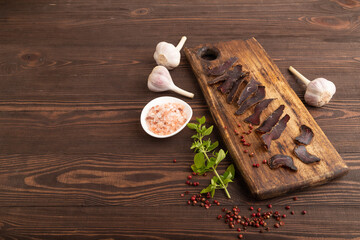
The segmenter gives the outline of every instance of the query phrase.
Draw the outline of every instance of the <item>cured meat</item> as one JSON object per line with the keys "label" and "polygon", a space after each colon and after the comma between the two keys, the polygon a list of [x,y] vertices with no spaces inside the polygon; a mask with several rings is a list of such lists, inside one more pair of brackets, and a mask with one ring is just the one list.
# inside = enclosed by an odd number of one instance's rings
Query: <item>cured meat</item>
{"label": "cured meat", "polygon": [[286,167],[294,171],[297,171],[297,167],[294,164],[293,160],[290,156],[279,154],[277,154],[270,158],[270,159],[268,162],[268,164],[271,169],[275,169],[281,167]]}
{"label": "cured meat", "polygon": [[310,144],[311,141],[314,135],[314,134],[311,129],[307,126],[305,125],[301,125],[300,130],[300,135],[294,139],[297,144],[302,144],[306,145]]}
{"label": "cured meat", "polygon": [[223,93],[229,93],[233,87],[234,83],[240,78],[246,77],[245,76],[246,72],[242,72],[242,66],[240,65],[236,65],[233,70],[230,70],[225,74],[228,75],[228,76],[224,83],[218,87],[218,91],[219,90]]}
{"label": "cured meat", "polygon": [[260,127],[256,129],[257,132],[264,133],[268,132],[273,128],[280,118],[282,114],[285,107],[284,105],[280,105],[266,120],[262,123]]}
{"label": "cured meat", "polygon": [[262,140],[264,144],[265,149],[268,150],[270,149],[271,141],[274,140],[278,139],[281,135],[282,133],[285,129],[290,118],[291,117],[287,114],[286,114],[273,129],[269,132],[261,136]]}
{"label": "cured meat", "polygon": [[307,152],[307,150],[305,146],[303,145],[299,145],[294,148],[294,152],[297,157],[303,162],[307,164],[317,162],[319,162],[321,159]]}
{"label": "cured meat", "polygon": [[231,58],[227,60],[219,66],[212,68],[211,69],[207,68],[207,73],[208,75],[217,76],[223,75],[238,59],[237,57],[231,57]]}
{"label": "cured meat", "polygon": [[243,102],[239,109],[237,110],[235,114],[237,115],[241,115],[242,114],[249,108],[265,98],[266,93],[265,92],[265,86],[258,86],[258,88],[254,95],[250,98]]}
{"label": "cured meat", "polygon": [[244,77],[242,77],[239,78],[234,84],[232,88],[227,97],[227,103],[232,103],[235,97],[237,91],[240,85],[244,80],[244,78],[249,73],[246,73]]}
{"label": "cured meat", "polygon": [[245,87],[243,91],[241,93],[237,101],[237,103],[239,106],[251,95],[255,92],[260,84],[261,83],[257,81],[252,78]]}
{"label": "cured meat", "polygon": [[233,78],[237,76],[237,78],[233,81],[235,81],[241,76],[242,70],[242,66],[240,65],[236,65],[233,70],[230,70],[228,71],[224,74],[215,78],[207,83],[210,85],[211,85],[224,81],[228,80],[229,78]]}
{"label": "cured meat", "polygon": [[253,125],[259,125],[260,123],[260,116],[263,110],[267,108],[268,106],[274,99],[266,99],[257,104],[254,110],[254,113],[245,119],[244,121],[252,124]]}

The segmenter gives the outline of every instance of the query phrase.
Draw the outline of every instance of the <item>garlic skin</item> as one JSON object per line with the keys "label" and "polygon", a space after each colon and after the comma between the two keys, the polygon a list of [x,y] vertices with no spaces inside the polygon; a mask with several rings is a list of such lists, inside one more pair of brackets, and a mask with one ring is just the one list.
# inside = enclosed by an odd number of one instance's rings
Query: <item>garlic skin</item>
{"label": "garlic skin", "polygon": [[172,85],[172,80],[170,81],[168,80],[172,78],[171,77],[169,71],[163,66],[156,66],[152,71],[149,76],[148,79],[148,83],[147,83],[149,90],[150,90],[154,92],[161,92],[169,90],[169,86]]}
{"label": "garlic skin", "polygon": [[292,73],[296,76],[305,84],[306,88],[306,90],[304,98],[306,103],[312,106],[317,107],[321,107],[328,103],[336,92],[336,88],[334,83],[324,78],[316,78],[315,80],[311,81],[304,76],[291,66],[290,65],[289,70]]}
{"label": "garlic skin", "polygon": [[161,42],[157,44],[155,53],[154,54],[154,58],[158,65],[164,66],[168,69],[170,70],[178,66],[179,65],[181,56],[179,51],[176,50],[175,46],[169,43],[165,42]]}
{"label": "garlic skin", "polygon": [[307,86],[307,90],[306,90],[304,98],[307,104],[317,107],[321,107],[329,102],[336,91],[336,87],[334,83],[324,78],[317,78],[309,83]]}
{"label": "garlic skin", "polygon": [[156,92],[161,92],[170,90],[187,97],[192,98],[194,97],[194,94],[179,88],[174,84],[171,76],[167,68],[163,66],[156,66],[152,71],[149,76],[148,79],[148,83],[147,83],[149,90]]}
{"label": "garlic skin", "polygon": [[186,36],[183,36],[180,41],[176,47],[173,44],[165,42],[159,42],[156,47],[156,49],[153,56],[157,64],[165,67],[170,70],[175,68],[180,64],[180,60],[181,56],[180,51],[187,39]]}

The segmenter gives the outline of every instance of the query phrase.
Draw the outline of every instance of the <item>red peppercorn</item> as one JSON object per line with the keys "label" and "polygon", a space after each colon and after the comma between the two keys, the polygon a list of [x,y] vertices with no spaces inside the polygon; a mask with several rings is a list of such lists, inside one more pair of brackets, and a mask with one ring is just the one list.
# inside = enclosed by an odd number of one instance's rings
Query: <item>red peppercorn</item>
{"label": "red peppercorn", "polygon": [[249,154],[250,157],[253,157],[254,155],[253,151],[252,153]]}
{"label": "red peppercorn", "polygon": [[257,228],[261,227],[260,226],[259,223],[256,223],[255,226]]}
{"label": "red peppercorn", "polygon": [[193,195],[190,200],[193,201],[197,200],[196,199],[196,196],[194,195]]}
{"label": "red peppercorn", "polygon": [[305,210],[303,210],[302,213],[304,215],[308,212]]}
{"label": "red peppercorn", "polygon": [[252,213],[252,215],[250,216],[255,217],[256,215],[256,213]]}
{"label": "red peppercorn", "polygon": [[187,204],[190,205],[191,203],[190,199],[189,201],[188,199]]}
{"label": "red peppercorn", "polygon": [[238,237],[239,239],[243,239],[243,235],[241,234],[239,234]]}
{"label": "red peppercorn", "polygon": [[279,224],[280,226],[284,226],[286,224],[282,221],[280,221]]}
{"label": "red peppercorn", "polygon": [[242,126],[238,123],[237,126],[240,127]]}
{"label": "red peppercorn", "polygon": [[268,208],[272,208],[272,204],[268,204]]}
{"label": "red peppercorn", "polygon": [[261,208],[258,208],[257,211],[260,212],[261,212]]}
{"label": "red peppercorn", "polygon": [[194,176],[198,174],[196,172],[192,172],[192,176],[193,174]]}
{"label": "red peppercorn", "polygon": [[275,228],[279,228],[280,227],[279,223],[275,223],[274,226]]}
{"label": "red peppercorn", "polygon": [[190,184],[190,181],[188,181],[184,182],[188,185]]}
{"label": "red peppercorn", "polygon": [[256,167],[256,164],[255,163],[251,166]]}
{"label": "red peppercorn", "polygon": [[244,137],[244,135],[241,135],[241,139],[245,138]]}
{"label": "red peppercorn", "polygon": [[250,209],[251,211],[255,209],[251,206],[249,209]]}
{"label": "red peppercorn", "polygon": [[299,199],[297,197],[293,197],[293,200],[296,201]]}
{"label": "red peppercorn", "polygon": [[290,210],[290,206],[288,205],[284,208],[288,210],[289,208]]}
{"label": "red peppercorn", "polygon": [[224,213],[227,209],[226,208],[222,208],[222,210]]}
{"label": "red peppercorn", "polygon": [[190,180],[191,178],[192,180],[192,176],[190,175],[186,178]]}
{"label": "red peppercorn", "polygon": [[241,228],[237,228],[237,231],[240,232],[241,232]]}
{"label": "red peppercorn", "polygon": [[246,149],[242,152],[247,153],[248,153],[248,149],[247,151]]}
{"label": "red peppercorn", "polygon": [[255,215],[258,217],[262,216],[261,215],[261,213],[259,212]]}
{"label": "red peppercorn", "polygon": [[174,158],[173,163],[176,163],[178,161],[175,159]]}
{"label": "red peppercorn", "polygon": [[284,214],[283,213],[282,218],[286,218],[286,214]]}
{"label": "red peppercorn", "polygon": [[222,217],[222,215],[218,215],[217,218],[219,221]]}
{"label": "red peppercorn", "polygon": [[179,195],[182,197],[186,196],[182,193],[182,194]]}
{"label": "red peppercorn", "polygon": [[267,162],[267,160],[265,159],[261,162],[264,164],[268,163]]}
{"label": "red peppercorn", "polygon": [[296,213],[293,211],[290,212],[292,216],[293,215]]}
{"label": "red peppercorn", "polygon": [[257,162],[256,167],[259,168],[260,166],[259,162],[258,164]]}

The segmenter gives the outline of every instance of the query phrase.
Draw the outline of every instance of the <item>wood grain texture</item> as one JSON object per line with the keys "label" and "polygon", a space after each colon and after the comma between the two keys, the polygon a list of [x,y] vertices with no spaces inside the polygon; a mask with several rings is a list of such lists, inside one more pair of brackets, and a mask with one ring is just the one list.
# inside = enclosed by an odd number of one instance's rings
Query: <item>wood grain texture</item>
{"label": "wood grain texture", "polygon": [[[260,199],[264,199],[280,195],[294,190],[325,183],[333,178],[341,176],[348,172],[348,168],[338,153],[297,96],[287,83],[279,70],[257,40],[253,38],[245,41],[237,40],[212,44],[205,44],[192,48],[185,48],[185,54],[190,63],[206,99],[213,117],[231,155],[238,168],[253,194]],[[231,57],[237,57],[238,61],[234,65],[238,64],[242,65],[244,70],[250,73],[248,80],[253,78],[265,87],[266,98],[276,99],[266,108],[261,116],[261,122],[265,121],[281,104],[285,106],[284,115],[287,114],[291,117],[279,139],[272,141],[269,150],[265,150],[259,134],[253,133],[249,135],[243,134],[247,132],[249,125],[244,122],[245,118],[253,113],[253,106],[239,116],[234,114],[239,107],[235,104],[227,104],[226,95],[217,90],[217,84],[215,87],[208,84],[211,79],[204,70],[204,66],[215,67]],[[293,152],[295,145],[294,140],[300,133],[299,129],[301,125],[310,126],[315,136],[311,143],[306,147],[308,151],[322,160],[318,163],[304,164],[298,159]],[[268,159],[277,154],[282,154],[292,157],[297,168],[297,173],[283,168],[273,170],[269,168],[264,168],[260,171],[251,165],[261,163],[263,159]],[[208,60],[202,57],[205,51],[219,52],[215,60]],[[249,147],[241,145],[239,135],[245,135],[245,140],[253,145]],[[249,153],[256,153],[252,158]],[[249,154],[243,151],[248,150]]]}
{"label": "wood grain texture", "polygon": [[[263,235],[252,229],[244,233],[245,239],[353,239],[360,238],[360,231],[357,226],[360,201],[360,146],[358,138],[360,131],[360,51],[359,0],[215,0],[155,1],[36,0],[0,0],[0,239],[236,239],[238,234],[214,218],[221,212],[219,207],[204,209],[187,206],[180,194],[187,190],[194,193],[207,185],[211,176],[198,178],[200,186],[192,189],[184,183],[194,154],[189,148],[192,132],[188,129],[165,141],[149,137],[140,127],[139,118],[143,106],[155,97],[167,95],[180,97],[173,93],[153,93],[146,88],[146,80],[155,63],[152,57],[157,42],[164,41],[176,44],[183,34],[189,38],[184,46],[196,46],[206,42],[213,43],[255,37],[272,58],[296,94],[303,100],[304,90],[287,70],[291,64],[309,78],[324,77],[336,83],[337,91],[331,103],[320,109],[306,107],[349,167],[350,171],[347,175],[324,185],[293,193],[300,198],[294,202],[290,195],[262,201],[254,200],[238,171],[234,183],[229,186],[230,200],[220,191],[215,196],[226,208],[237,204],[245,215],[250,205],[263,207],[270,202],[279,210],[289,203],[296,212],[306,209],[310,214],[286,219],[286,226]],[[209,124],[215,124],[203,95],[189,64],[183,54],[179,67],[170,72],[177,86],[195,92],[195,99],[185,99],[194,110],[194,117],[206,116]],[[233,161],[229,156],[219,168],[223,170]],[[213,139],[222,139],[219,130],[214,129]],[[224,142],[220,141],[220,147],[225,148]],[[178,163],[171,163],[175,157]]]}

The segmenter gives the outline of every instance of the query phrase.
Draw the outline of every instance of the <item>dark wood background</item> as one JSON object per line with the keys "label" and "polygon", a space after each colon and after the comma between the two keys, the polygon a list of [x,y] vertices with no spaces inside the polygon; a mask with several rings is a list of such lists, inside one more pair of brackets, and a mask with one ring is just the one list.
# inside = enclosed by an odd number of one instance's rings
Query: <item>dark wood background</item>
{"label": "dark wood background", "polygon": [[[285,218],[285,227],[261,234],[253,228],[244,233],[245,239],[331,239],[360,238],[359,218],[360,210],[360,120],[360,0],[350,0],[240,1],[236,0],[182,1],[118,1],[72,0],[56,1],[0,0],[0,239],[237,239],[237,233],[215,219],[220,212],[220,206],[207,209],[185,205],[187,198],[181,198],[180,194],[187,190],[194,192],[201,189],[184,185],[194,155],[190,149],[192,132],[188,129],[169,139],[155,139],[145,134],[140,125],[140,113],[145,104],[153,98],[166,95],[178,96],[172,93],[152,93],[146,87],[147,78],[155,64],[152,56],[156,45],[160,40],[175,43],[184,35],[189,38],[185,45],[191,47],[203,43],[255,37],[267,51],[297,94],[302,99],[304,91],[287,69],[290,64],[311,79],[322,76],[331,80],[337,85],[337,91],[331,103],[320,109],[307,107],[311,113],[350,168],[348,175],[321,186],[266,201],[257,201],[251,197],[239,174],[229,188],[232,198],[228,201],[220,190],[215,196],[226,208],[237,204],[245,215],[250,205],[263,207],[269,203],[280,210],[289,203],[298,215]],[[209,124],[213,123],[204,98],[188,63],[183,56],[179,67],[171,72],[175,84],[196,94],[193,100],[185,99],[194,109],[194,117],[207,116]],[[209,177],[199,178],[202,188],[209,182]],[[228,159],[219,168],[224,169],[232,160]],[[299,214],[304,208],[309,212],[304,217]],[[221,138],[215,129],[214,138]],[[300,199],[296,202],[292,200],[293,195]]]}

